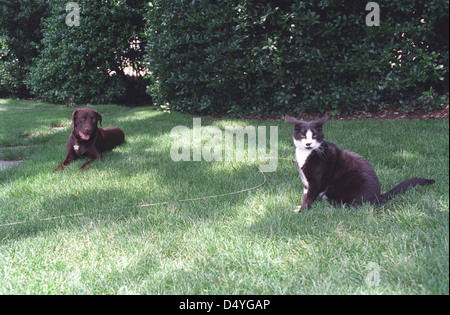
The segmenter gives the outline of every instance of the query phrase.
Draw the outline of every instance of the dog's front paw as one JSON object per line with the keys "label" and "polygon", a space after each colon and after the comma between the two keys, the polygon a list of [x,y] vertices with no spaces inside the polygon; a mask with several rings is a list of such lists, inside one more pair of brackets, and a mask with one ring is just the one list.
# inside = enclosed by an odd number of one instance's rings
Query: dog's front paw
{"label": "dog's front paw", "polygon": [[300,206],[299,206],[293,211],[296,213],[298,213],[302,211],[302,207]]}
{"label": "dog's front paw", "polygon": [[88,169],[91,163],[89,162],[84,163],[81,167],[81,170],[85,170]]}

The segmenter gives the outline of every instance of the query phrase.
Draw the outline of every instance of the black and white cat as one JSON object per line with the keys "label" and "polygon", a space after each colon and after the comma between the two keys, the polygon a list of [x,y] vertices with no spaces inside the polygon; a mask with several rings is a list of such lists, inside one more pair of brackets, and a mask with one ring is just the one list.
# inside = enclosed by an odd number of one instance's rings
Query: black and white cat
{"label": "black and white cat", "polygon": [[436,181],[432,179],[416,178],[410,179],[402,182],[385,194],[381,194],[380,182],[375,172],[369,163],[356,153],[341,149],[329,142],[324,141],[323,125],[329,118],[324,117],[314,122],[302,122],[292,117],[287,117],[288,121],[294,125],[294,142],[296,149],[296,159],[304,189],[303,203],[294,212],[299,212],[308,208],[315,199],[321,198],[327,200],[331,203],[357,205],[367,202],[379,205],[383,205],[396,194],[405,192],[409,188],[418,185],[432,184]]}

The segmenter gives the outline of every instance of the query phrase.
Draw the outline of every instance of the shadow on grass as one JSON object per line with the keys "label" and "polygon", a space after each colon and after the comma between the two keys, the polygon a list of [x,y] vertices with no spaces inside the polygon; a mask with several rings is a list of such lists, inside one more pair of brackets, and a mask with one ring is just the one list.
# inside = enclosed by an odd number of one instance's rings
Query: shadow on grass
{"label": "shadow on grass", "polygon": [[150,115],[140,107],[125,116],[111,114],[104,119],[105,125],[117,125],[126,132],[126,143],[113,151],[104,154],[104,158],[92,164],[89,170],[84,171],[78,170],[85,159],[77,160],[60,172],[52,171],[62,160],[65,154],[65,146],[70,130],[56,134],[41,148],[35,148],[34,152],[19,168],[7,170],[0,174],[0,184],[17,195],[5,194],[13,197],[3,203],[0,226],[0,234],[15,237],[33,235],[41,231],[82,225],[90,218],[101,220],[123,220],[134,215],[151,215],[154,208],[144,209],[139,206],[144,203],[170,202],[158,209],[167,209],[168,218],[163,220],[170,222],[173,212],[187,212],[182,220],[194,220],[190,217],[214,218],[221,215],[221,203],[243,203],[247,194],[227,198],[219,198],[213,202],[201,201],[193,205],[194,202],[178,203],[177,200],[223,194],[255,186],[261,183],[263,177],[255,166],[244,163],[231,163],[173,162],[170,157],[170,131],[176,125],[182,124],[188,126],[192,123],[191,117],[184,115],[172,115],[156,113],[150,109]]}
{"label": "shadow on grass", "polygon": [[[113,151],[105,154],[103,159],[92,164],[90,169],[84,172],[78,169],[84,161],[75,162],[60,173],[54,173],[53,169],[62,161],[65,155],[65,146],[70,130],[53,134],[42,147],[34,148],[30,157],[17,168],[0,171],[0,185],[19,194],[4,203],[8,208],[1,213],[1,224],[25,221],[19,225],[0,228],[0,234],[12,236],[29,235],[45,230],[79,226],[90,217],[100,220],[126,220],[137,215],[152,219],[152,213],[158,213],[158,218],[170,225],[172,219],[177,218],[182,221],[215,220],[219,217],[235,217],[238,210],[254,197],[253,192],[207,201],[176,203],[177,200],[222,194],[256,186],[262,181],[256,165],[240,163],[173,162],[170,157],[170,131],[177,125],[192,127],[193,116],[156,112],[151,108],[130,108],[101,106],[93,108],[108,113],[103,121],[105,126],[116,125],[126,133],[126,143]],[[293,181],[286,186],[286,190],[298,189],[288,201],[273,201],[263,198],[266,208],[275,210],[257,218],[248,230],[270,236],[275,232],[281,237],[287,237],[306,232],[296,227],[298,220],[313,219],[314,212],[299,215],[291,214],[292,209],[301,202],[301,185],[295,165],[280,166],[276,173],[270,175],[268,184],[262,190],[274,198],[278,195],[271,187],[283,186],[286,181]],[[391,156],[396,159],[395,165],[414,162],[419,154],[424,161],[423,151],[412,148]],[[280,122],[275,124],[280,126],[280,146],[288,147],[291,142],[291,126]],[[352,135],[340,123],[334,122],[330,125],[331,132],[335,137]],[[40,193],[36,186],[20,195],[15,186],[27,187],[27,183],[44,186]],[[146,203],[168,202],[169,204],[142,209],[140,205]],[[71,109],[60,111],[70,119]],[[27,197],[26,193],[33,193],[35,197]],[[46,218],[57,218],[49,221],[40,221]],[[205,119],[204,126],[212,121]]]}

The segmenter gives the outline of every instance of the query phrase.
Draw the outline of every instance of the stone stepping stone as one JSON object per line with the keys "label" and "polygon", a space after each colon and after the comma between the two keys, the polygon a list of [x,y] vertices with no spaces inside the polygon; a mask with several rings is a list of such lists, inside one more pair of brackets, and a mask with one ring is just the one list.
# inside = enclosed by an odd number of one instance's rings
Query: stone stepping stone
{"label": "stone stepping stone", "polygon": [[14,160],[8,161],[4,160],[0,160],[0,170],[15,166],[16,165],[20,164],[24,161],[20,160]]}

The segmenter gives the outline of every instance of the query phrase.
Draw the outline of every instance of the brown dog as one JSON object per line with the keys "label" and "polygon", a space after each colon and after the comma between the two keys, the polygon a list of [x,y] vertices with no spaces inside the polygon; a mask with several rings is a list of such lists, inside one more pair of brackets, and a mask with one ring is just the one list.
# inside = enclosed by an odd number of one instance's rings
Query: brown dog
{"label": "brown dog", "polygon": [[88,108],[84,108],[82,109],[76,109],[72,115],[72,120],[73,130],[67,142],[67,153],[63,162],[56,167],[55,171],[61,170],[62,166],[67,166],[74,160],[83,157],[87,157],[91,160],[82,165],[81,169],[87,169],[91,163],[98,159],[102,158],[102,153],[111,150],[124,142],[125,136],[122,130],[116,127],[109,127],[102,129],[97,127],[97,122],[102,122],[102,117],[100,113]]}

